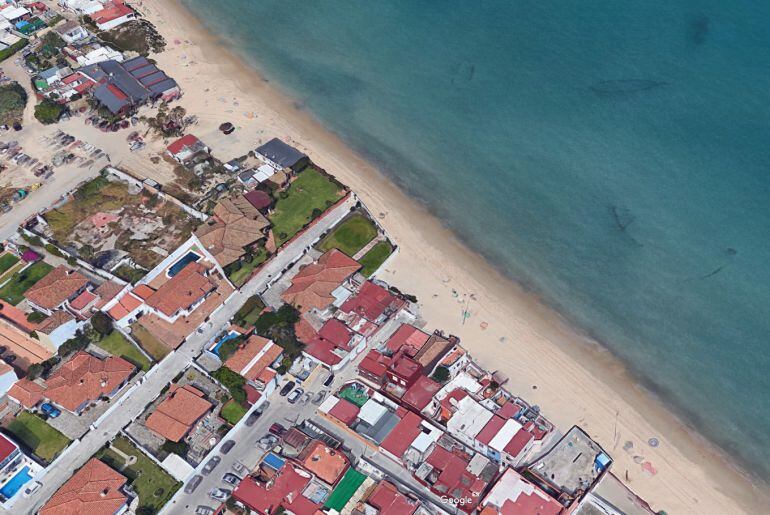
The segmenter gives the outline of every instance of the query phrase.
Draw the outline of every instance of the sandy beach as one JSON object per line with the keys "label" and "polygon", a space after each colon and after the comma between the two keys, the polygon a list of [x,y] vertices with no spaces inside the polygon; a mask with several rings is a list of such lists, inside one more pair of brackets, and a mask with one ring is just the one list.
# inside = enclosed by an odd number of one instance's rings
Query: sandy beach
{"label": "sandy beach", "polygon": [[[306,151],[314,161],[352,188],[379,219],[401,250],[380,274],[381,279],[417,296],[428,332],[438,328],[461,337],[463,344],[484,367],[504,373],[509,379],[507,389],[540,406],[544,414],[564,431],[574,424],[580,425],[610,453],[615,461],[611,470],[656,509],[672,513],[758,513],[770,511],[770,497],[766,486],[754,484],[711,445],[707,443],[639,385],[618,361],[531,294],[504,277],[468,248],[434,218],[319,123],[296,102],[279,92],[211,35],[176,1],[145,0],[138,8],[166,39],[167,49],[155,57],[160,67],[180,83],[185,96],[178,102],[200,121],[191,131],[213,148],[213,154],[224,161],[243,154],[275,135]],[[229,120],[239,129],[231,136],[223,136],[216,127]],[[661,442],[655,449],[646,442],[653,437]],[[466,307],[471,314],[466,320],[461,314]]]}

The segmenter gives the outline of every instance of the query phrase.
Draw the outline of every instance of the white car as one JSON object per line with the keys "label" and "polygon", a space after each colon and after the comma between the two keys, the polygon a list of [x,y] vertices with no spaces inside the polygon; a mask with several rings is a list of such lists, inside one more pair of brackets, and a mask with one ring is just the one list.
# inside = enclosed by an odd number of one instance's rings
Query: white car
{"label": "white car", "polygon": [[225,502],[228,499],[232,492],[232,490],[223,488],[218,488],[209,492],[209,496],[213,499],[221,502]]}

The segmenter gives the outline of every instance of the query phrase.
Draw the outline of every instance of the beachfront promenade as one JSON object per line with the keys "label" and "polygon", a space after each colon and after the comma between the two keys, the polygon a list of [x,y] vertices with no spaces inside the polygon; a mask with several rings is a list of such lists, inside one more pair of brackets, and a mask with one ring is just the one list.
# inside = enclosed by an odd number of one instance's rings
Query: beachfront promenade
{"label": "beachfront promenade", "polygon": [[256,294],[266,287],[274,277],[278,277],[284,268],[298,260],[318,238],[347,214],[357,201],[355,195],[350,195],[288,244],[249,281],[238,291],[232,294],[223,305],[199,331],[193,332],[183,344],[152,369],[143,382],[139,384],[133,392],[120,398],[109,416],[99,424],[97,428],[88,432],[78,443],[72,443],[57,460],[57,464],[49,467],[46,474],[38,479],[43,485],[32,497],[18,499],[11,510],[2,510],[0,513],[35,513],[71,475],[128,424],[139,416],[148,404],[160,395],[163,388],[197,356],[206,344],[228,325],[231,318],[248,298]]}

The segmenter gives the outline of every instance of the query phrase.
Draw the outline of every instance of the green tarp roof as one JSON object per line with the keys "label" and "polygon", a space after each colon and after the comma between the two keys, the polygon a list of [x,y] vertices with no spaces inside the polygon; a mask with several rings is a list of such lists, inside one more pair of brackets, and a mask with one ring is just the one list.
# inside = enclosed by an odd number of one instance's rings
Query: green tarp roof
{"label": "green tarp roof", "polygon": [[324,506],[326,508],[341,511],[364,481],[366,476],[352,468],[350,468],[337,486],[327,500]]}

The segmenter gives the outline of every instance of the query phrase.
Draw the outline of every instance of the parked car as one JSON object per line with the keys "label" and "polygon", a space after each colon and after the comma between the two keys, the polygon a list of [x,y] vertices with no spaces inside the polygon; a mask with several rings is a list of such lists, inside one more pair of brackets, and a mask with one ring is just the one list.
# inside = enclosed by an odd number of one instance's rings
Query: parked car
{"label": "parked car", "polygon": [[285,427],[279,423],[275,423],[270,426],[269,431],[269,432],[274,434],[280,437],[281,436],[287,431]]}
{"label": "parked car", "polygon": [[239,461],[235,461],[232,465],[231,467],[233,471],[237,474],[242,474],[246,469],[245,465],[244,465]]}
{"label": "parked car", "polygon": [[328,387],[331,385],[335,378],[335,375],[332,373],[330,373],[323,383],[323,386]]}
{"label": "parked car", "polygon": [[233,440],[227,440],[227,441],[223,443],[221,449],[220,447],[220,452],[223,454],[227,454],[233,447],[235,445],[235,441]]}
{"label": "parked car", "polygon": [[232,490],[223,488],[217,488],[209,492],[209,496],[213,499],[222,502],[226,501],[232,492]]}
{"label": "parked car", "polygon": [[296,388],[287,398],[288,402],[293,404],[297,402],[297,401],[304,392],[305,391],[301,388]]}
{"label": "parked car", "polygon": [[228,472],[223,475],[222,480],[224,482],[231,485],[235,486],[243,479],[238,476],[234,474]]}
{"label": "parked car", "polygon": [[211,473],[221,461],[221,459],[219,456],[215,456],[208,460],[208,461],[204,466],[202,470],[202,475],[207,475]]}
{"label": "parked car", "polygon": [[280,392],[280,395],[285,397],[291,390],[295,387],[296,383],[292,381],[288,381],[282,388]]}
{"label": "parked car", "polygon": [[202,475],[196,475],[185,485],[184,490],[185,493],[189,494],[193,493],[203,479]]}
{"label": "parked car", "polygon": [[55,418],[61,415],[61,411],[50,403],[43,403],[40,407],[40,411],[44,414],[51,418]]}
{"label": "parked car", "polygon": [[261,412],[257,411],[253,411],[247,418],[245,422],[246,426],[250,427],[254,425],[254,423],[258,420],[261,415]]}
{"label": "parked car", "polygon": [[215,509],[211,507],[204,505],[200,505],[196,508],[195,513],[197,515],[212,515],[215,513]]}

